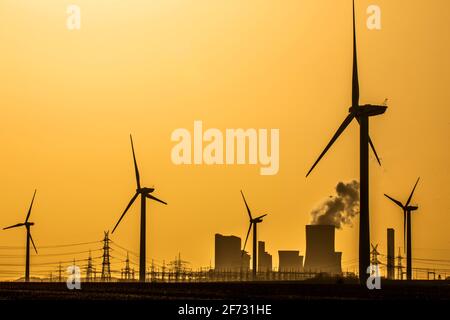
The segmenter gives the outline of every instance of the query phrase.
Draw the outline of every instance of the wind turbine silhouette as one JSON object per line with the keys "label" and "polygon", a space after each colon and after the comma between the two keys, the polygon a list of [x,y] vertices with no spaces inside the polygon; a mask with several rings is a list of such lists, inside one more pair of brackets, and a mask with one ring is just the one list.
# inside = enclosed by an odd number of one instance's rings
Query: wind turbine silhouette
{"label": "wind turbine silhouette", "polygon": [[262,215],[255,218],[252,217],[251,211],[247,203],[244,195],[241,189],[241,194],[243,198],[249,217],[249,227],[244,245],[242,252],[242,256],[244,254],[246,245],[250,232],[253,226],[253,244],[252,265],[252,269],[253,277],[256,278],[257,268],[257,224],[263,222],[262,218],[266,216],[267,214]]}
{"label": "wind turbine silhouette", "polygon": [[155,189],[153,188],[141,187],[139,170],[138,167],[135,154],[132,136],[130,135],[131,144],[134,163],[136,180],[137,187],[135,195],[131,199],[118,221],[115,226],[112,232],[113,234],[116,229],[126,213],[139,195],[141,196],[141,205],[140,228],[140,253],[139,276],[139,282],[145,282],[146,274],[146,200],[147,198],[167,205],[167,203],[155,197],[151,194]]}
{"label": "wind turbine silhouette", "polygon": [[3,230],[11,229],[14,228],[24,226],[26,227],[27,234],[26,245],[26,254],[25,275],[25,281],[29,283],[30,277],[30,239],[36,253],[37,255],[37,250],[32,237],[31,234],[30,227],[34,225],[34,223],[28,221],[30,217],[36,193],[35,189],[32,199],[26,218],[24,223],[20,223],[4,228]]}
{"label": "wind turbine silhouette", "polygon": [[415,190],[420,178],[420,176],[416,182],[405,205],[401,202],[393,198],[386,194],[384,194],[385,196],[399,206],[403,210],[404,218],[404,243],[405,241],[405,234],[406,232],[407,262],[407,279],[410,280],[412,279],[412,244],[411,237],[412,239],[411,230],[411,212],[417,210],[419,206],[411,206],[410,203]]}
{"label": "wind turbine silhouette", "polygon": [[374,153],[379,164],[381,163],[371,139],[369,136],[369,117],[383,114],[388,107],[384,105],[373,105],[369,104],[363,105],[359,105],[359,99],[360,95],[358,74],[357,55],[356,32],[355,5],[353,0],[353,62],[352,85],[352,105],[349,109],[349,113],[330,141],[306,175],[307,178],[309,175],[329,149],[344,131],[354,118],[357,120],[360,126],[360,212],[359,257],[359,275],[361,284],[365,284],[368,277],[367,271],[370,263],[370,241],[369,198],[369,144]]}

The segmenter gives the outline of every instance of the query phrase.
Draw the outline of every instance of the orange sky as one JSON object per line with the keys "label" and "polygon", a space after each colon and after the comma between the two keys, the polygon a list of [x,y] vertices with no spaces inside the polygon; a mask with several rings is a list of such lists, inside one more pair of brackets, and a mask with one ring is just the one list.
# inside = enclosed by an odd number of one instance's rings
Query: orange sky
{"label": "orange sky", "polygon": [[[238,190],[243,189],[254,212],[270,213],[258,230],[277,266],[277,250],[298,249],[304,254],[305,242],[304,226],[310,221],[309,212],[332,192],[338,181],[348,181],[359,177],[359,130],[354,122],[307,180],[304,175],[346,115],[351,101],[351,2],[330,0],[254,1],[177,1],[173,0],[133,1],[105,0],[101,1],[1,0],[0,5],[0,93],[1,108],[0,227],[23,221],[34,189],[38,189],[32,220],[37,224],[31,229],[37,246],[100,240],[104,230],[111,230],[134,191],[134,175],[128,135],[133,133],[143,184],[157,188],[155,194],[168,202],[168,207],[152,202],[148,208],[148,257],[159,263],[172,259],[178,252],[195,267],[209,265],[213,258],[214,232],[244,237],[247,229],[247,215]],[[372,119],[369,130],[383,162],[381,169],[371,154],[371,239],[385,252],[386,227],[396,228],[396,247],[401,246],[402,213],[382,195],[386,192],[405,202],[417,176],[422,177],[413,201],[421,207],[413,215],[413,245],[415,258],[450,259],[449,214],[449,112],[450,91],[447,87],[450,74],[450,3],[446,0],[421,1],[417,0],[357,0],[359,66],[362,103],[381,103],[389,97],[389,108],[385,115]],[[171,133],[178,128],[186,128],[192,132],[194,120],[202,120],[205,128],[280,128],[280,169],[276,176],[261,176],[257,165],[176,166],[171,161]],[[139,205],[135,205],[112,237],[118,244],[137,252],[139,247]],[[337,250],[343,251],[343,268],[353,268],[357,253],[358,220],[354,226],[337,232]],[[382,31],[370,31],[365,27],[366,9],[369,4],[378,4],[382,10]],[[81,31],[69,31],[66,27],[66,6],[70,3],[78,4],[82,9]],[[25,230],[0,231],[0,246],[24,246]],[[24,259],[7,260],[1,250],[0,263],[21,263]],[[32,263],[56,261],[51,257],[33,257]]]}

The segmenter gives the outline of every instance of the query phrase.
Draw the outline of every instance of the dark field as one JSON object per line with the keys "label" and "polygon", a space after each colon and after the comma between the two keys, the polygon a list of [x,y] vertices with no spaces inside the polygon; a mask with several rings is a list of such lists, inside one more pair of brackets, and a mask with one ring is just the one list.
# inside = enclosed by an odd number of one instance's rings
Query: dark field
{"label": "dark field", "polygon": [[109,300],[145,300],[190,301],[201,300],[268,301],[352,301],[356,300],[365,301],[439,301],[443,302],[450,301],[450,281],[383,281],[381,290],[369,290],[361,287],[355,283],[326,283],[294,282],[248,282],[182,283],[81,283],[81,290],[68,290],[65,283],[36,283],[4,282],[0,283],[0,300],[76,300],[80,301],[91,300],[98,301]]}

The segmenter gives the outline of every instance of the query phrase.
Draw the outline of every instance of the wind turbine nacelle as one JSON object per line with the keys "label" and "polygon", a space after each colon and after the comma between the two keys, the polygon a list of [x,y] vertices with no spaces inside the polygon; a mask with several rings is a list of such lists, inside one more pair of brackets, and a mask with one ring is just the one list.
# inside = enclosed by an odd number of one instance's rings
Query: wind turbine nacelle
{"label": "wind turbine nacelle", "polygon": [[414,211],[418,209],[418,206],[409,206],[405,209],[407,209],[407,211]]}
{"label": "wind turbine nacelle", "polygon": [[141,188],[136,190],[138,194],[139,193],[148,194],[153,192],[156,189],[152,188],[142,187],[144,188]]}
{"label": "wind turbine nacelle", "polygon": [[374,105],[366,104],[367,105],[357,106],[353,106],[349,108],[349,112],[353,113],[357,116],[361,115],[374,116],[384,114],[387,108],[387,106]]}
{"label": "wind turbine nacelle", "polygon": [[28,222],[24,224],[28,226],[32,226],[36,223],[32,222]]}

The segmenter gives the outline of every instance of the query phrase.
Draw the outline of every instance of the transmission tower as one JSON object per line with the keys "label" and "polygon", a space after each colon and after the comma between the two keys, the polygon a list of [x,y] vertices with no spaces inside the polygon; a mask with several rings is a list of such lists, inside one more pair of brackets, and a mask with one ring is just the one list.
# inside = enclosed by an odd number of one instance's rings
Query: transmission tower
{"label": "transmission tower", "polygon": [[165,280],[165,271],[166,269],[165,260],[163,260],[162,271],[161,277],[161,281],[164,282]]}
{"label": "transmission tower", "polygon": [[61,263],[59,263],[58,270],[58,281],[61,282],[62,282],[62,268]]}
{"label": "transmission tower", "polygon": [[122,279],[129,280],[133,279],[134,281],[134,269],[133,271],[130,267],[129,253],[127,251],[127,257],[125,261],[125,267],[126,268],[122,269]]}
{"label": "transmission tower", "polygon": [[94,277],[93,276],[94,270],[92,260],[91,251],[89,251],[89,255],[86,272],[86,281],[88,282],[92,282]]}
{"label": "transmission tower", "polygon": [[180,276],[183,275],[186,269],[186,265],[190,263],[181,259],[181,255],[179,252],[178,256],[175,257],[175,260],[171,261],[169,264],[175,275],[175,281],[178,281]]}
{"label": "transmission tower", "polygon": [[152,259],[151,266],[150,278],[151,282],[155,281],[155,270],[154,259]]}
{"label": "transmission tower", "polygon": [[381,254],[377,251],[378,245],[377,243],[375,246],[372,243],[371,246],[372,247],[371,254],[371,265],[376,266],[377,266],[381,263],[380,262],[378,259],[378,255],[380,255]]}
{"label": "transmission tower", "polygon": [[109,241],[110,243],[109,236],[109,231],[105,232],[104,231],[104,236],[103,245],[104,243],[103,250],[103,255],[102,268],[101,281],[103,282],[107,282],[111,280],[110,261],[110,256],[109,249],[110,251]]}

